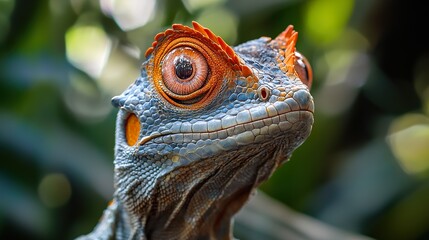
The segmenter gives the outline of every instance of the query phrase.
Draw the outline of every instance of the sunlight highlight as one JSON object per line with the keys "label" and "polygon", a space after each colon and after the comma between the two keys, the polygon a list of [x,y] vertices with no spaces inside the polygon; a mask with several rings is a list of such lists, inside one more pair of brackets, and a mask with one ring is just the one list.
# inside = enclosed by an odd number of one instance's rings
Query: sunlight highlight
{"label": "sunlight highlight", "polygon": [[429,171],[429,120],[426,116],[417,114],[408,114],[395,120],[391,125],[387,139],[393,153],[405,171],[411,174],[418,174],[416,175],[427,174]]}
{"label": "sunlight highlight", "polygon": [[72,26],[67,32],[65,37],[66,45],[66,55],[68,60],[76,67],[87,73],[89,75],[94,78],[98,78],[100,75],[105,65],[111,51],[112,43],[102,28],[95,26]]}
{"label": "sunlight highlight", "polygon": [[118,25],[122,30],[127,31],[135,29],[143,26],[153,18],[155,10],[156,4],[156,0],[143,0],[145,1],[137,0],[129,0],[125,1],[113,0],[100,0],[100,5],[103,12],[107,15],[111,15]]}
{"label": "sunlight highlight", "polygon": [[71,186],[66,176],[62,174],[58,173],[52,173],[54,174],[49,174],[44,177],[40,183],[38,189],[39,196],[41,200],[47,207],[51,207],[53,208],[62,206],[67,203],[71,196]]}

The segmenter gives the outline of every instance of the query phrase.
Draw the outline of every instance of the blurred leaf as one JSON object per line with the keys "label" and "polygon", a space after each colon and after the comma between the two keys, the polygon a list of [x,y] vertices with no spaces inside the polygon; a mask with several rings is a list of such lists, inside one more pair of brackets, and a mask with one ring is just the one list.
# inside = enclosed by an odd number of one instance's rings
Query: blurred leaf
{"label": "blurred leaf", "polygon": [[415,182],[404,173],[393,157],[387,145],[383,139],[374,139],[374,140],[350,153],[343,153],[345,160],[336,170],[336,172],[331,181],[321,188],[318,194],[313,200],[313,214],[320,219],[335,226],[352,231],[360,232],[367,227],[368,219],[374,214],[381,211],[391,200],[398,196]]}
{"label": "blurred leaf", "polygon": [[335,228],[324,223],[288,208],[263,193],[259,192],[252,197],[242,210],[237,214],[235,228],[234,228],[236,235],[239,239],[256,240],[262,239],[267,240],[282,240],[286,239],[303,240],[369,240],[370,238],[363,236],[355,235]]}
{"label": "blurred leaf", "polygon": [[429,205],[427,204],[429,201],[429,182],[427,181],[421,183],[418,187],[402,199],[396,202],[388,209],[386,214],[378,219],[376,226],[380,229],[390,229],[390,231],[384,231],[376,230],[376,235],[378,239],[424,239],[420,236],[425,236],[429,227]]}
{"label": "blurred leaf", "polygon": [[51,131],[42,131],[33,127],[29,124],[8,114],[0,112],[0,142],[3,146],[7,146],[15,151],[18,155],[31,156],[26,159],[38,161],[36,165],[64,168],[79,179],[83,184],[87,184],[93,188],[93,191],[97,192],[106,199],[110,199],[113,192],[113,171],[110,158],[106,156],[83,139],[73,133],[68,131],[60,126],[51,126]]}
{"label": "blurred leaf", "polygon": [[12,179],[0,171],[0,192],[4,193],[0,199],[0,216],[5,215],[15,223],[27,231],[35,233],[39,235],[49,235],[49,228],[51,224],[49,221],[48,215],[44,208],[35,196],[31,194],[31,191],[20,186]]}

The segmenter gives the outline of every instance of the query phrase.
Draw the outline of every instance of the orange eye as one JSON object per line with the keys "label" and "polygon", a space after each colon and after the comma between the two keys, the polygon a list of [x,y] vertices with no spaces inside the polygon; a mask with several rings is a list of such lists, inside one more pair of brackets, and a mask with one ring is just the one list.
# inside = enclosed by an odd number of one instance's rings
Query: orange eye
{"label": "orange eye", "polygon": [[197,51],[189,47],[181,47],[174,49],[166,55],[162,62],[162,74],[163,82],[166,88],[166,94],[174,98],[176,94],[179,95],[185,95],[193,93],[204,86],[209,72],[209,68],[203,55]]}
{"label": "orange eye", "polygon": [[130,114],[125,123],[125,134],[126,140],[129,146],[132,146],[136,144],[138,140],[140,132],[140,124],[139,120],[135,114]]}
{"label": "orange eye", "polygon": [[300,53],[299,52],[295,52],[295,70],[297,73],[302,82],[310,88],[311,88],[313,75],[311,66],[307,59]]}
{"label": "orange eye", "polygon": [[222,88],[224,78],[229,78],[230,74],[234,73],[229,62],[225,60],[224,56],[211,49],[212,45],[202,42],[197,39],[185,38],[171,39],[171,42],[166,42],[159,47],[155,53],[153,60],[154,66],[152,74],[154,81],[155,89],[170,103],[181,108],[188,109],[198,109],[210,103],[212,100]]}
{"label": "orange eye", "polygon": [[193,22],[193,29],[179,24],[175,24],[169,29],[156,35],[151,47],[145,52],[150,61],[145,65],[148,75],[153,82],[154,90],[168,103],[183,110],[198,110],[210,105],[222,90],[233,85],[236,78],[240,76],[245,77],[253,76],[251,70],[245,66],[235,53],[233,49],[224,42],[219,36],[195,22]]}

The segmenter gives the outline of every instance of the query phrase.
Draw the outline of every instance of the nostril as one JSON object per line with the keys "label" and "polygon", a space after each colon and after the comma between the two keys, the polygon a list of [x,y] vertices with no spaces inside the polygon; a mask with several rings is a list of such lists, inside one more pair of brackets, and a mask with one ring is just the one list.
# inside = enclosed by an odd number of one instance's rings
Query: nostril
{"label": "nostril", "polygon": [[111,101],[112,105],[117,108],[123,107],[125,102],[125,99],[123,97],[119,96],[116,96],[112,98]]}
{"label": "nostril", "polygon": [[270,91],[267,87],[263,86],[261,86],[258,90],[258,94],[260,99],[264,101],[266,101],[270,96]]}

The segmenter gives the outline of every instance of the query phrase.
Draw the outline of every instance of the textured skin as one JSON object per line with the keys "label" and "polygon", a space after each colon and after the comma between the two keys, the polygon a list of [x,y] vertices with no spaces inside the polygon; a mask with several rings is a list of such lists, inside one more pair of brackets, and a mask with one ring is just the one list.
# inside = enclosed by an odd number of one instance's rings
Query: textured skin
{"label": "textured skin", "polygon": [[[258,185],[269,177],[275,169],[287,160],[295,149],[303,143],[310,133],[313,122],[314,104],[307,85],[303,84],[295,72],[286,72],[279,45],[269,38],[263,37],[232,48],[241,65],[251,70],[250,76],[246,68],[238,69],[232,74],[224,74],[219,91],[209,103],[196,109],[184,109],[173,105],[164,99],[154,85],[154,79],[150,74],[152,70],[157,47],[148,51],[148,59],[143,65],[141,75],[126,91],[112,100],[113,105],[120,108],[117,119],[115,154],[115,198],[105,211],[101,220],[92,233],[78,239],[232,239],[232,217],[243,205]],[[135,113],[141,124],[138,144],[131,146],[127,144],[124,126],[130,113]],[[158,42],[165,41],[162,37],[158,37]]]}

